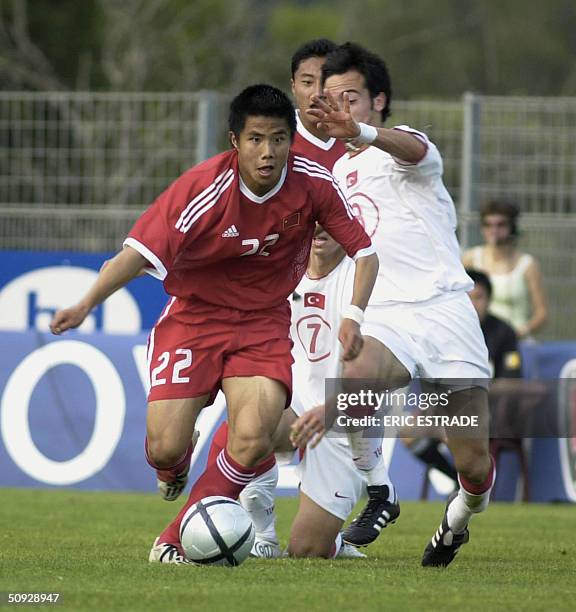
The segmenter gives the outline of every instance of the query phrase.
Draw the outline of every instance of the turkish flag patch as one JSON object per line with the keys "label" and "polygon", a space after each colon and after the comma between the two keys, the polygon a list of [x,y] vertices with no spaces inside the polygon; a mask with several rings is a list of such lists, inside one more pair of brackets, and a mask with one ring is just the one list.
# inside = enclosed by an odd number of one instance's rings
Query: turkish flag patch
{"label": "turkish flag patch", "polygon": [[300,225],[301,213],[297,212],[283,219],[282,225],[283,231]]}
{"label": "turkish flag patch", "polygon": [[356,170],[347,175],[346,178],[346,184],[347,188],[351,188],[352,187],[357,183],[358,179],[358,171]]}
{"label": "turkish flag patch", "polygon": [[313,307],[321,309],[325,309],[325,295],[318,293],[309,292],[311,293],[305,293],[304,298],[304,307]]}

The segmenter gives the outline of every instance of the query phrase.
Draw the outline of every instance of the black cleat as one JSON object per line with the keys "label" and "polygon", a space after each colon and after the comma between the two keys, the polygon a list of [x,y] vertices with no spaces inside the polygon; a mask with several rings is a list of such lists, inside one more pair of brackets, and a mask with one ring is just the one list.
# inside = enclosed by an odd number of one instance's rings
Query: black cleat
{"label": "black cleat", "polygon": [[366,546],[375,541],[380,534],[381,530],[396,521],[400,514],[400,506],[396,498],[394,502],[389,502],[389,487],[385,485],[380,486],[368,486],[367,489],[369,497],[368,503],[361,513],[358,515],[342,533],[343,541],[348,544],[358,547]]}
{"label": "black cleat", "polygon": [[469,532],[467,526],[462,533],[455,533],[449,528],[447,520],[447,509],[452,500],[457,496],[457,491],[449,497],[442,523],[426,547],[421,562],[422,566],[445,567],[449,565],[455,557],[461,546],[469,541]]}

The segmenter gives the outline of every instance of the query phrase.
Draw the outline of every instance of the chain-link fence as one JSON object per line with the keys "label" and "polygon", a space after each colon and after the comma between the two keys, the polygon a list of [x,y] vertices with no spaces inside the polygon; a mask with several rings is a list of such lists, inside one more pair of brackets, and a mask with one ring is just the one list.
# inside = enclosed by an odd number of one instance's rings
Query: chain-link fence
{"label": "chain-link fence", "polygon": [[176,177],[189,167],[217,152],[223,101],[215,92],[165,94],[137,93],[0,93],[0,248],[99,251],[116,249],[138,215]]}
{"label": "chain-link fence", "polygon": [[[226,98],[214,92],[178,93],[3,93],[0,99],[0,248],[99,251],[116,250],[139,213],[177,176],[190,166],[226,147]],[[516,201],[523,212],[521,247],[534,254],[542,263],[551,305],[551,319],[542,338],[576,338],[576,319],[572,315],[576,291],[576,99],[492,98],[466,94],[461,101],[445,102],[417,101],[394,101],[391,124],[408,124],[429,134],[444,156],[445,183],[455,199],[460,215],[462,244],[467,247],[479,241],[477,209],[486,198],[499,195]]]}

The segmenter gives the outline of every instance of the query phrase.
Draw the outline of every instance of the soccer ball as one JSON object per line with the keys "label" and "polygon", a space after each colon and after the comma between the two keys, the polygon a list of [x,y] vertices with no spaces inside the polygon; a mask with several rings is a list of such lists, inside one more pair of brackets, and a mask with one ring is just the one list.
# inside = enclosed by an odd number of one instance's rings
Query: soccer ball
{"label": "soccer ball", "polygon": [[180,540],[186,557],[194,563],[229,566],[236,566],[242,563],[249,555],[255,540],[255,527],[247,513],[237,501],[226,497],[218,496],[211,496],[200,500],[190,507],[182,519],[180,527]]}

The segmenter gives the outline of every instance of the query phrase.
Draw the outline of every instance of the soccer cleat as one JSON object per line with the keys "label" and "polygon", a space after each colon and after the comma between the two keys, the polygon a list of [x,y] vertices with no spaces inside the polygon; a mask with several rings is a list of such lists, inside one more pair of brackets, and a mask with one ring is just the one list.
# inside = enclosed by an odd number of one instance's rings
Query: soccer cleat
{"label": "soccer cleat", "polygon": [[389,524],[393,524],[400,515],[400,506],[396,499],[393,503],[389,501],[389,488],[386,484],[381,486],[368,486],[367,488],[369,499],[367,504],[364,509],[350,524],[344,531],[342,535],[344,542],[353,546],[360,547],[366,546],[373,542],[380,534],[381,530]]}
{"label": "soccer cleat", "polygon": [[167,501],[173,501],[177,499],[185,488],[188,481],[188,470],[187,470],[176,477],[175,481],[165,482],[157,478],[157,486],[163,499]]}
{"label": "soccer cleat", "polygon": [[158,543],[159,538],[156,539],[149,555],[149,562],[152,563],[159,562],[157,563],[174,564],[190,564],[195,565],[194,563],[186,558],[178,547],[172,544],[166,543]]}
{"label": "soccer cleat", "polygon": [[270,541],[257,537],[254,542],[253,546],[250,553],[250,557],[273,559],[282,558],[284,555],[279,543]]}
{"label": "soccer cleat", "polygon": [[458,552],[461,546],[469,541],[469,532],[467,526],[462,533],[455,533],[449,528],[447,518],[447,508],[458,493],[454,492],[448,499],[444,516],[441,524],[426,547],[421,562],[422,566],[445,567],[450,564]]}
{"label": "soccer cleat", "polygon": [[349,559],[356,558],[367,558],[367,555],[363,553],[353,546],[344,542],[343,542],[337,555],[336,554],[336,558],[345,558]]}

